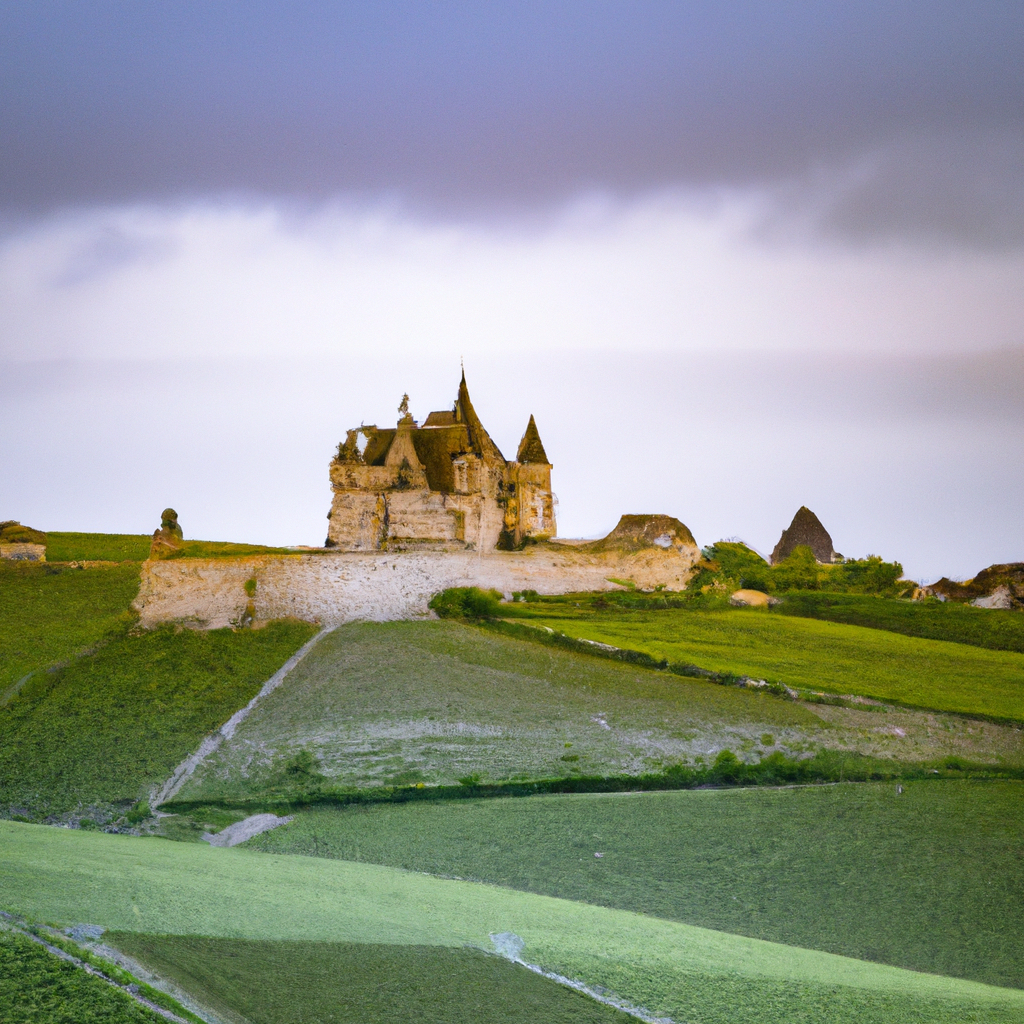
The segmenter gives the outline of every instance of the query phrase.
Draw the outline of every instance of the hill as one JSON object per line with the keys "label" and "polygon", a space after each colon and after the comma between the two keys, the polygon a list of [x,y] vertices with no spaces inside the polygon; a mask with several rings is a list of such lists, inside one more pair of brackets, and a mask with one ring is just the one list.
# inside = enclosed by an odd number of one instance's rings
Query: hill
{"label": "hill", "polygon": [[267,940],[287,940],[494,948],[491,936],[511,932],[522,939],[521,958],[548,970],[608,990],[654,1014],[715,1024],[754,1022],[890,1024],[892,1020],[1008,1024],[1024,1014],[1024,992],[882,966],[817,951],[775,944],[623,911],[457,880],[446,880],[374,865],[292,856],[288,857],[0,822],[0,892],[24,913],[54,921],[85,921],[134,933]]}

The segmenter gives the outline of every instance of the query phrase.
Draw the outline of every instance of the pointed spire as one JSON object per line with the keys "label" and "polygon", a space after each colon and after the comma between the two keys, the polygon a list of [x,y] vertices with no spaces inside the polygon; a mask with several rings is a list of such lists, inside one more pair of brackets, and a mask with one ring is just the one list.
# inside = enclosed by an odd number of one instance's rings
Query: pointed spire
{"label": "pointed spire", "polygon": [[516,460],[521,464],[535,464],[550,465],[539,434],[533,414],[531,414],[527,427],[519,446]]}
{"label": "pointed spire", "polygon": [[463,423],[467,426],[472,449],[481,456],[490,456],[504,461],[504,457],[487,433],[477,415],[470,399],[464,369],[463,370],[454,411],[456,423]]}

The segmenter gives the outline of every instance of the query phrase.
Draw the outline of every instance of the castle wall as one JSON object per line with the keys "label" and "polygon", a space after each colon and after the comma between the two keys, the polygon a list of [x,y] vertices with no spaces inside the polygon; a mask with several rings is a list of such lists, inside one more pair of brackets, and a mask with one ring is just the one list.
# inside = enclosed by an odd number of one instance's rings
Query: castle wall
{"label": "castle wall", "polygon": [[254,601],[256,621],[292,617],[331,625],[356,620],[383,621],[427,616],[429,599],[440,590],[456,586],[478,586],[506,593],[530,589],[546,594],[619,589],[608,577],[630,580],[642,588],[682,589],[699,554],[695,545],[691,551],[648,549],[627,555],[611,552],[592,554],[554,544],[543,544],[518,552],[347,552],[260,556],[232,559],[176,559],[145,562],[135,606],[146,629],[168,621],[190,621],[204,628],[220,628],[241,620],[249,600],[244,584],[251,579],[258,581]]}

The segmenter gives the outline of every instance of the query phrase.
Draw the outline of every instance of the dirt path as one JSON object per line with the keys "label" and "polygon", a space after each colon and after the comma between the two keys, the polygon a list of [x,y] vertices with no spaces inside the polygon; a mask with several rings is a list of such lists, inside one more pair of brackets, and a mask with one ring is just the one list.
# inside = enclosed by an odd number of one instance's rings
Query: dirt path
{"label": "dirt path", "polygon": [[201,838],[212,846],[223,847],[231,847],[237,845],[265,832],[285,824],[293,820],[292,816],[278,817],[270,812],[251,816],[241,821],[234,823],[216,834],[204,833]]}
{"label": "dirt path", "polygon": [[239,725],[245,720],[260,701],[280,685],[288,675],[320,640],[336,627],[331,626],[322,629],[290,658],[264,685],[245,707],[236,712],[216,733],[205,738],[198,749],[178,766],[164,784],[149,800],[151,811],[174,797],[203,761],[220,747],[223,740],[231,738]]}

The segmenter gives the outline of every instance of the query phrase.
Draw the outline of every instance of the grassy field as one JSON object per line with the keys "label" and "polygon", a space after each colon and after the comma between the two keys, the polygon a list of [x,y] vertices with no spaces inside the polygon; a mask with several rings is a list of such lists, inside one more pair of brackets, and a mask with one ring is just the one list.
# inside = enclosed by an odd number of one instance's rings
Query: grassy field
{"label": "grassy field", "polygon": [[797,757],[821,749],[852,751],[875,757],[932,760],[952,756],[1017,765],[1024,759],[1021,729],[904,711],[890,714],[803,704],[544,646],[449,620],[437,622],[356,623],[343,626],[321,641],[281,688],[268,697],[179,793],[182,800],[212,802],[304,791],[313,777],[333,786],[444,784],[475,778],[492,781],[658,771],[673,763],[711,761],[727,748],[749,761],[777,750]]}
{"label": "grassy field", "polygon": [[10,689],[28,673],[67,659],[110,636],[123,634],[132,622],[129,607],[139,588],[139,568],[136,563],[85,569],[75,569],[46,564],[0,562],[0,706],[12,696]]}
{"label": "grassy field", "polygon": [[604,986],[630,1002],[674,1019],[717,1024],[781,1024],[927,1022],[1019,1022],[1024,1011],[1024,992],[867,963],[822,952],[764,942],[633,913],[463,881],[445,880],[375,865],[209,847],[0,821],[0,893],[5,904],[38,919],[87,922],[132,932],[257,939],[490,947],[490,933],[513,932],[524,940],[523,959],[589,984]]}
{"label": "grassy field", "polygon": [[860,595],[813,592],[795,592],[786,595],[774,613],[817,619],[891,631],[909,636],[948,641],[991,649],[1024,652],[1024,615],[1020,611],[981,609],[953,602],[913,602]]}
{"label": "grassy field", "polygon": [[338,785],[448,783],[474,776],[492,780],[644,771],[684,757],[702,756],[727,746],[742,750],[760,744],[764,735],[803,749],[815,736],[832,733],[817,715],[793,703],[550,649],[452,622],[349,623],[323,639],[289,677],[288,683],[269,696],[181,792],[181,799],[210,800],[242,797],[304,784],[308,775],[295,758],[305,752],[313,757],[310,767]]}
{"label": "grassy field", "polygon": [[890,783],[771,790],[734,790],[546,797],[312,810],[298,813],[293,822],[250,841],[250,849],[356,860],[469,879],[666,918],[763,939],[1024,989],[1024,784],[1008,782],[929,782],[906,785],[901,796]]}
{"label": "grassy field", "polygon": [[282,942],[185,936],[154,936],[118,931],[104,937],[107,942],[189,991],[199,1002],[231,1021],[247,1018],[262,1024],[292,1024],[296,1021],[365,1024],[392,1024],[403,1021],[430,1024],[627,1024],[635,1018],[500,958],[470,948],[376,943]]}
{"label": "grassy field", "polygon": [[717,671],[751,675],[792,686],[843,694],[854,694],[941,711],[982,715],[1024,723],[1024,656],[1015,652],[987,650],[965,645],[903,636],[889,631],[741,609],[711,612],[672,609],[628,613],[573,608],[564,603],[508,607],[536,625],[545,626],[574,636],[649,653],[672,663],[689,663]]}
{"label": "grassy field", "polygon": [[55,672],[34,675],[0,711],[0,809],[37,817],[134,803],[153,784],[162,781],[205,735],[222,725],[316,630],[304,623],[274,623],[259,631],[176,631],[170,626],[141,635],[119,635],[90,656],[82,658]]}
{"label": "grassy field", "polygon": [[74,532],[48,532],[46,558],[50,562],[89,561],[97,560],[116,561],[142,561],[148,558],[152,539],[150,535],[103,534]]}
{"label": "grassy field", "polygon": [[26,937],[7,930],[0,930],[0,1019],[6,1024],[38,1024],[44,1020],[48,1024],[157,1024],[165,1019],[138,1004],[125,993],[52,954]]}

